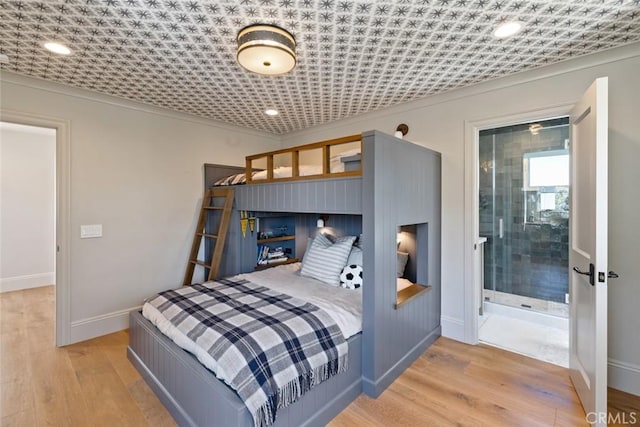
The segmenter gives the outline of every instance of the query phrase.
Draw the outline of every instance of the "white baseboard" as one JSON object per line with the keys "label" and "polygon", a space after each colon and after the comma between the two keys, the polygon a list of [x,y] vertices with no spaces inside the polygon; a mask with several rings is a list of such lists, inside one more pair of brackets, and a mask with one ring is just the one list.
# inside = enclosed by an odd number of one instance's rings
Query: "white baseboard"
{"label": "white baseboard", "polygon": [[441,315],[442,336],[456,340],[461,342],[465,342],[465,333],[464,322],[463,320],[454,318],[447,316]]}
{"label": "white baseboard", "polygon": [[608,359],[608,386],[615,389],[639,396],[640,396],[640,366],[623,362],[613,359]]}
{"label": "white baseboard", "polygon": [[69,344],[75,343],[123,330],[129,328],[129,313],[134,310],[140,309],[142,306],[138,306],[98,316],[71,322],[70,340]]}
{"label": "white baseboard", "polygon": [[42,273],[30,275],[17,276],[0,279],[0,292],[7,292],[47,286],[55,284],[55,272],[51,272],[47,273]]}

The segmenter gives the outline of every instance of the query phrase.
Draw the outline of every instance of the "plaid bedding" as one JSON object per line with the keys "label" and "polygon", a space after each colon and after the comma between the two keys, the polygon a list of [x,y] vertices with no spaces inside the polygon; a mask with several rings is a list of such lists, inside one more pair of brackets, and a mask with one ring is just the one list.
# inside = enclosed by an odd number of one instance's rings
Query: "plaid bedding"
{"label": "plaid bedding", "polygon": [[294,402],[314,386],[347,369],[348,345],[335,321],[325,312],[314,305],[244,280],[234,281],[223,279],[218,281],[162,292],[147,302],[153,306],[176,328],[212,356],[216,366],[215,373],[238,393],[253,416],[255,426],[268,426],[274,422],[277,409]]}
{"label": "plaid bedding", "polygon": [[[243,173],[236,174],[217,180],[212,186],[226,186],[235,185],[246,184],[246,175],[243,171]],[[254,172],[252,175],[256,173]]]}

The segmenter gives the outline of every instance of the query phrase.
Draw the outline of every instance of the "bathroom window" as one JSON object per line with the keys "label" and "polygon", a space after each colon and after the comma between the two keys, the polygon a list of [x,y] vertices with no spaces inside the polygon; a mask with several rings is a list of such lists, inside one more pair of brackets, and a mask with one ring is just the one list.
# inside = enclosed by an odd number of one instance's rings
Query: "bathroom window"
{"label": "bathroom window", "polygon": [[525,214],[524,223],[549,223],[553,224],[568,219],[569,158],[568,150],[550,150],[524,153],[523,158],[523,186],[525,201]]}
{"label": "bathroom window", "polygon": [[524,182],[526,190],[538,190],[542,187],[556,187],[561,186],[566,188],[569,184],[569,155],[567,150],[555,150],[551,151],[544,151],[525,153],[523,159]]}

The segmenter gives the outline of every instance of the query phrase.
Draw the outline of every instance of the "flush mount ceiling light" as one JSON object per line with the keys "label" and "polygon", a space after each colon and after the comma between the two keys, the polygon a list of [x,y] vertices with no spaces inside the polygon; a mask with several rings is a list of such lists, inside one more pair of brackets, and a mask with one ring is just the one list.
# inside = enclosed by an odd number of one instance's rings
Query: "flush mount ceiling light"
{"label": "flush mount ceiling light", "polygon": [[279,114],[278,110],[272,109],[267,109],[266,111],[265,109],[265,114],[271,116],[275,116]]}
{"label": "flush mount ceiling light", "polygon": [[501,24],[497,27],[493,34],[497,38],[504,38],[512,36],[516,34],[521,31],[523,27],[523,23],[519,21],[509,21]]}
{"label": "flush mount ceiling light", "polygon": [[63,55],[67,55],[71,54],[71,50],[66,46],[60,43],[54,42],[46,42],[48,43],[44,43],[44,47],[48,50],[54,53]]}
{"label": "flush mount ceiling light", "polygon": [[296,64],[296,58],[295,49],[296,43],[294,38],[290,33],[283,29],[276,26],[263,24],[257,24],[246,27],[239,31],[237,38],[238,45],[237,60],[245,69],[256,73],[268,75],[277,75],[286,73],[292,70]]}

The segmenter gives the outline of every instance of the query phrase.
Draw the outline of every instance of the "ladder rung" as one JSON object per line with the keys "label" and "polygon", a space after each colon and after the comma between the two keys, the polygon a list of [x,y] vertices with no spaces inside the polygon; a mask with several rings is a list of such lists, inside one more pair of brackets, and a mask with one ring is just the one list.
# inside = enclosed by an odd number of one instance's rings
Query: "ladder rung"
{"label": "ladder rung", "polygon": [[199,233],[201,232],[195,234],[208,238],[218,239],[218,235],[203,233]]}
{"label": "ladder rung", "polygon": [[210,265],[198,260],[190,260],[191,263],[197,265],[199,265],[206,268],[210,268]]}
{"label": "ladder rung", "polygon": [[[203,198],[199,217],[195,232],[190,254],[188,260],[183,284],[188,285],[192,284],[195,266],[201,266],[208,270],[207,280],[212,280],[216,278],[218,274],[218,270],[220,266],[225,242],[228,232],[234,198],[234,188],[228,188],[226,189],[212,189],[206,190]],[[214,244],[205,246],[212,250],[210,262],[205,262],[198,260],[198,254],[203,237],[215,240]],[[215,212],[220,212],[220,220],[217,227],[217,231],[207,227]],[[224,204],[214,201],[215,198],[224,199]]]}

